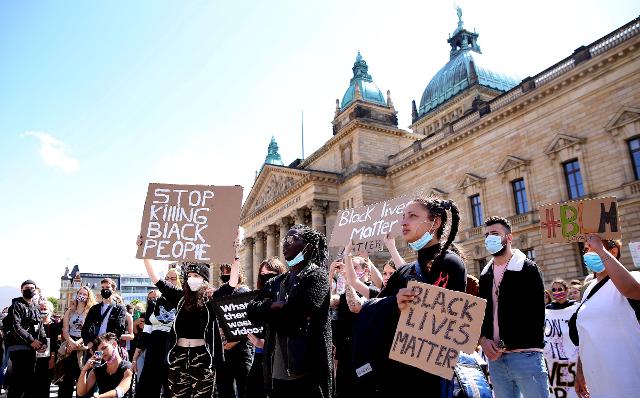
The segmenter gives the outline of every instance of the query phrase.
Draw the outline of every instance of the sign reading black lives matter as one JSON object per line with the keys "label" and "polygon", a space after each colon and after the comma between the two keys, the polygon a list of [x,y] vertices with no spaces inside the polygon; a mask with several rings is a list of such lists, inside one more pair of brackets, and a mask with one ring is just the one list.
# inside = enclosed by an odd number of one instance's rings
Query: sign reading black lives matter
{"label": "sign reading black lives matter", "polygon": [[263,333],[263,327],[253,325],[247,316],[246,310],[248,303],[256,297],[261,292],[257,291],[250,292],[232,295],[221,298],[214,301],[214,308],[223,331],[228,342],[238,341],[243,337],[250,333],[255,334]]}
{"label": "sign reading black lives matter", "polygon": [[173,261],[194,261],[218,263],[231,263],[235,256],[234,241],[237,237],[242,197],[242,186],[175,185],[150,183],[148,189],[141,226],[142,243],[138,248],[136,257]]}
{"label": "sign reading black lives matter", "polygon": [[486,300],[468,294],[410,280],[407,287],[418,293],[414,299],[401,313],[389,355],[389,358],[423,370],[449,380],[453,377],[454,370],[460,351],[472,354],[476,347],[480,334],[486,304]]}
{"label": "sign reading black lives matter", "polygon": [[344,247],[350,240],[353,244],[355,251],[365,250],[370,252],[383,250],[382,239],[388,234],[391,238],[400,235],[402,230],[402,218],[406,205],[413,200],[407,196],[402,196],[390,200],[369,205],[339,211],[337,215],[329,245],[331,247]]}

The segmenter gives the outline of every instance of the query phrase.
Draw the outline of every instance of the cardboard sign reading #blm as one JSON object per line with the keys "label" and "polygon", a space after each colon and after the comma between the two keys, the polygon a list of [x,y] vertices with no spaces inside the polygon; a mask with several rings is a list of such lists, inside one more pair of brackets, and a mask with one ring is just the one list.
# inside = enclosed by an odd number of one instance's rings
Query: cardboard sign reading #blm
{"label": "cardboard sign reading #blm", "polygon": [[410,280],[407,286],[415,291],[417,295],[413,301],[401,313],[389,355],[389,358],[420,369],[426,372],[437,375],[446,379],[451,379],[454,373],[454,368],[457,363],[459,352],[473,353],[479,339],[486,303],[484,299],[464,293],[445,289],[435,286]]}
{"label": "cardboard sign reading #blm", "polygon": [[379,242],[388,234],[391,238],[400,235],[402,229],[401,225],[403,212],[406,205],[413,200],[407,196],[403,196],[389,200],[369,205],[339,211],[333,229],[331,238],[329,244],[330,247],[345,246],[350,240],[354,245],[357,251],[361,248],[370,252],[380,250]]}
{"label": "cardboard sign reading #blm", "polygon": [[605,198],[589,199],[578,201],[573,201],[544,205],[539,208],[541,236],[543,244],[551,243],[585,242],[588,233],[594,233],[605,239],[621,239],[618,218],[618,205],[615,197],[607,197]]}
{"label": "cardboard sign reading #blm", "polygon": [[228,342],[238,341],[243,337],[250,333],[255,334],[261,334],[263,331],[263,327],[253,325],[247,316],[246,310],[249,302],[259,294],[259,291],[254,291],[250,292],[237,294],[214,300],[214,308],[223,331]]}
{"label": "cardboard sign reading #blm", "polygon": [[238,186],[175,185],[151,183],[148,189],[141,226],[142,243],[138,248],[136,257],[173,261],[195,261],[221,263],[231,263],[236,255],[233,243],[236,238],[238,229],[242,196],[242,187]]}

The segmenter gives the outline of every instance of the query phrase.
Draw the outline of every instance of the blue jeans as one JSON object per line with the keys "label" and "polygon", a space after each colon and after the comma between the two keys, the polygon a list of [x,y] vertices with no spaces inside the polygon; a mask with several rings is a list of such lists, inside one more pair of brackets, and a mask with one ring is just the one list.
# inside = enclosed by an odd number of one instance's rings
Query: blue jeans
{"label": "blue jeans", "polygon": [[542,352],[517,352],[513,353],[504,353],[495,361],[488,362],[490,376],[495,398],[517,398],[523,396],[527,398],[547,398],[549,395],[549,386],[547,369]]}

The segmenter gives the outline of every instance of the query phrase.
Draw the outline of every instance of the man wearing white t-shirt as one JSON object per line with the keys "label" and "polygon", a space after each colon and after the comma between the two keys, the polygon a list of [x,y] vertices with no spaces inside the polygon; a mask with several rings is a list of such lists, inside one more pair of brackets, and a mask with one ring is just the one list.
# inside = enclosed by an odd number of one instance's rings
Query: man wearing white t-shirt
{"label": "man wearing white t-shirt", "polygon": [[480,343],[489,361],[489,370],[495,398],[515,398],[523,396],[527,398],[547,398],[549,394],[548,374],[543,356],[545,311],[543,278],[537,266],[520,251],[512,248],[511,224],[503,217],[490,217],[485,222],[485,247],[493,257],[482,271],[480,278],[479,296],[487,301],[480,339]]}

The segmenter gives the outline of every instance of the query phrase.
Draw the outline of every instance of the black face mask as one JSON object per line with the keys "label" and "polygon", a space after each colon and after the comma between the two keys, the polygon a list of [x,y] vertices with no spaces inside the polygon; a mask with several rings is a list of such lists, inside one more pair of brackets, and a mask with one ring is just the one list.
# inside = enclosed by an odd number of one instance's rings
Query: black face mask
{"label": "black face mask", "polygon": [[230,275],[221,275],[220,277],[223,283],[225,283],[229,282],[230,279]]}
{"label": "black face mask", "polygon": [[102,289],[101,292],[101,296],[105,299],[107,299],[111,297],[112,293],[113,292],[109,289]]}
{"label": "black face mask", "polygon": [[35,295],[35,289],[26,289],[22,291],[22,295],[24,298],[28,300],[32,299]]}
{"label": "black face mask", "polygon": [[279,274],[271,273],[266,273],[268,274],[263,274],[259,275],[259,279],[261,283],[262,286],[265,286],[268,281],[273,278],[277,276]]}

